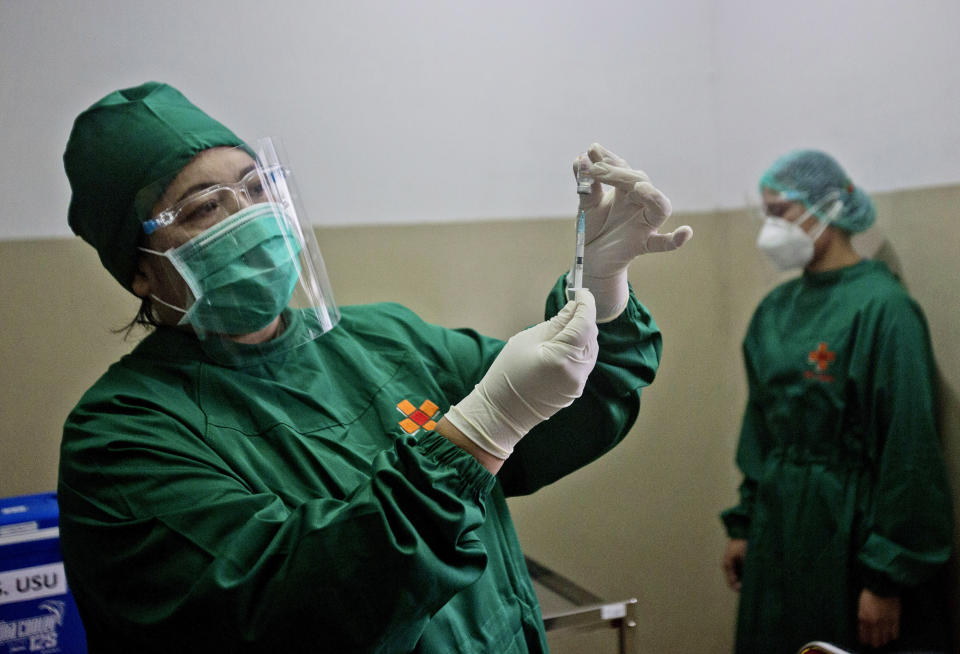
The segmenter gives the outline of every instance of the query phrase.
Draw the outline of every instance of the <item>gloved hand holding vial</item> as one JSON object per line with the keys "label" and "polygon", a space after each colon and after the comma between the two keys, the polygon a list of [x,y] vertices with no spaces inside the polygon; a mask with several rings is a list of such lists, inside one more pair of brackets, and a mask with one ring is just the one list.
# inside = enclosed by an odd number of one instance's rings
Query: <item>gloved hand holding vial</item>
{"label": "gloved hand holding vial", "polygon": [[[670,216],[672,209],[669,199],[653,185],[646,173],[634,169],[622,158],[595,142],[588,150],[574,161],[573,168],[580,200],[577,223],[577,244],[574,264],[567,278],[568,299],[573,299],[578,288],[589,288],[596,301],[597,321],[601,323],[615,320],[625,308],[629,294],[627,271],[630,262],[642,253],[674,251],[693,236],[690,226],[682,226],[667,234],[658,231]],[[604,190],[604,184],[613,188]]]}

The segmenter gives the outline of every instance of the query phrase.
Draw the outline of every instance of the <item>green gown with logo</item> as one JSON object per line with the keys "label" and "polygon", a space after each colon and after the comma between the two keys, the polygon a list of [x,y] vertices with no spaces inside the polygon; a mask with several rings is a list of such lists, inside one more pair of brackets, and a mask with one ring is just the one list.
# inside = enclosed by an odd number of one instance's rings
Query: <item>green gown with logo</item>
{"label": "green gown with logo", "polygon": [[743,346],[749,391],[736,460],[743,474],[739,505],[722,513],[729,537],[749,540],[742,577],[736,651],[741,653],[792,654],[807,641],[824,640],[856,650],[858,597],[864,587],[884,596],[900,595],[903,607],[901,636],[895,648],[945,648],[944,605],[935,585],[951,550],[952,508],[936,426],[934,369],[928,331],[921,310],[883,263],[865,260],[852,266],[822,273],[807,273],[776,288],[763,300],[752,319]]}
{"label": "green gown with logo", "polygon": [[[641,388],[653,380],[660,358],[661,336],[651,316],[633,295],[619,319],[601,326],[599,359],[581,399],[527,434],[495,478],[466,453],[430,430],[442,413],[472,390],[504,344],[473,332],[432,326],[397,304],[343,307],[340,325],[309,344],[293,348],[306,315],[290,311],[286,333],[265,346],[214,351],[189,334],[160,327],[110,369],[83,397],[66,422],[62,445],[59,484],[62,543],[68,579],[85,623],[91,652],[494,652],[501,654],[546,651],[542,619],[504,497],[532,492],[600,456],[623,439],[639,412]],[[565,301],[562,278],[549,296],[545,315],[554,316]]]}

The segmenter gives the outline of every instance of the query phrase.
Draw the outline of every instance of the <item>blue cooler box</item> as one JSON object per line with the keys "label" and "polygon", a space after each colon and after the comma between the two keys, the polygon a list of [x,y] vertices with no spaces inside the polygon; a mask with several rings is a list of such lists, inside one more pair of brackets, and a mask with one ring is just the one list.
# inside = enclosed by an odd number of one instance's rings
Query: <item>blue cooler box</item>
{"label": "blue cooler box", "polygon": [[54,654],[86,654],[85,635],[75,603],[68,589],[59,543],[58,510],[55,492],[0,499],[0,654],[27,653]]}

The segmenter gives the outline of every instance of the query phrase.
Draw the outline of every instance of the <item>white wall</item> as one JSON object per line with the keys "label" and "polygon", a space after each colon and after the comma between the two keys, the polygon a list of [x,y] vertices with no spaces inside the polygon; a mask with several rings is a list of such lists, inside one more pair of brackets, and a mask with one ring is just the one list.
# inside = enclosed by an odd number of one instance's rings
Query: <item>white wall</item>
{"label": "white wall", "polygon": [[348,2],[216,0],[0,0],[0,138],[6,155],[0,161],[1,239],[68,235],[65,217],[69,193],[60,158],[75,115],[111,90],[153,79],[169,82],[245,138],[278,135],[286,141],[312,221],[321,225],[437,221],[565,215],[576,201],[568,161],[596,139],[648,171],[681,211],[740,206],[753,194],[755,180],[774,157],[795,146],[823,147],[836,154],[859,184],[872,191],[952,183],[960,180],[960,74],[955,63],[960,61],[960,4],[954,0],[809,0],[803,3],[754,0],[628,0],[554,1],[352,0]]}

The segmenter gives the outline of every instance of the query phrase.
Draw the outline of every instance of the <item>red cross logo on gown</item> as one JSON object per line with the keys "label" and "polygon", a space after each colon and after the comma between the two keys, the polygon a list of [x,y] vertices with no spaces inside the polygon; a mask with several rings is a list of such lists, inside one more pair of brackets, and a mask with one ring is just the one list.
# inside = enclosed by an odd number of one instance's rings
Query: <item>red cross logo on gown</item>
{"label": "red cross logo on gown", "polygon": [[821,342],[816,350],[809,353],[808,357],[808,361],[816,366],[817,371],[822,372],[826,371],[830,363],[835,360],[835,352],[829,351],[825,342]]}

